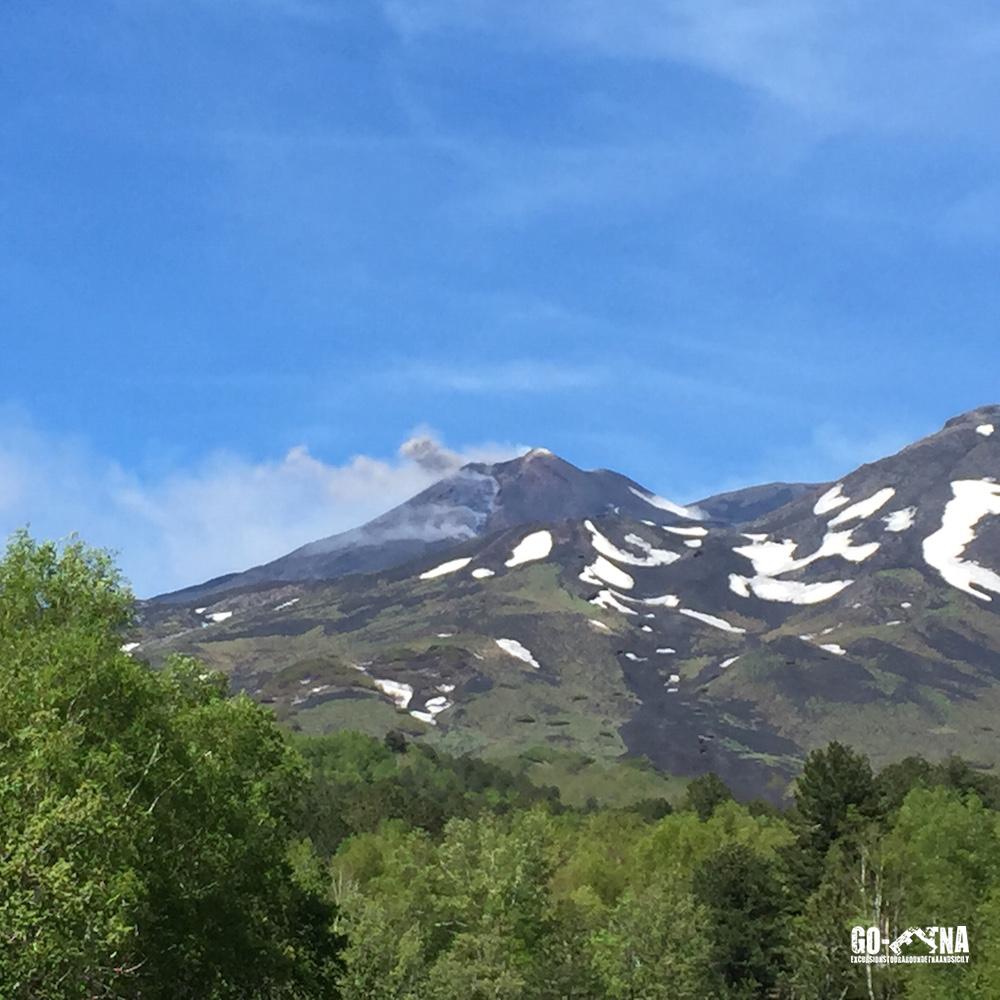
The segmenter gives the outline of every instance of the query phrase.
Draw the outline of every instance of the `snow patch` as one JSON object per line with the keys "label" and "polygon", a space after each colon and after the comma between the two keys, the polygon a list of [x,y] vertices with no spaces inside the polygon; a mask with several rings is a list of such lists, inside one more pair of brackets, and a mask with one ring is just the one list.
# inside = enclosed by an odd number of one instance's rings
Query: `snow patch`
{"label": "snow patch", "polygon": [[377,679],[373,678],[373,682],[378,689],[392,699],[398,708],[405,710],[413,696],[413,688],[407,684],[386,679]]}
{"label": "snow patch", "polygon": [[685,608],[680,608],[679,613],[695,619],[716,628],[729,632],[737,634],[745,634],[746,629],[735,626],[721,618],[705,613]]}
{"label": "snow patch", "polygon": [[[676,595],[668,594],[647,598],[638,598],[625,595],[618,595],[624,600],[649,606],[658,606],[672,608],[679,607],[680,601]],[[655,617],[655,615],[647,615],[647,617]]]}
{"label": "snow patch", "polygon": [[853,583],[853,580],[847,580],[813,583],[780,580],[769,576],[742,577],[736,574],[730,574],[729,581],[730,590],[740,596],[749,597],[751,592],[760,599],[770,601],[806,605],[819,603],[831,599]]}
{"label": "snow patch", "polygon": [[846,649],[835,643],[828,644],[822,644],[818,647],[835,655],[841,656],[846,655]]}
{"label": "snow patch", "polygon": [[207,607],[200,607],[202,608],[198,608],[194,609],[194,613],[200,615],[204,614],[204,613],[207,609]]}
{"label": "snow patch", "polygon": [[795,558],[794,553],[798,546],[796,542],[790,539],[754,542],[749,545],[735,547],[733,551],[752,561],[756,575],[771,577],[802,568],[820,559],[838,556],[852,562],[861,562],[875,553],[880,546],[877,542],[854,546],[850,543],[854,528],[841,532],[827,532],[819,548],[809,555],[801,558]]}
{"label": "snow patch", "polygon": [[690,539],[684,541],[685,546],[692,548],[700,548],[702,545],[702,541],[699,539]]}
{"label": "snow patch", "polygon": [[655,650],[657,654],[666,655],[671,654],[675,654],[676,650],[671,647],[662,647]]}
{"label": "snow patch", "polygon": [[588,619],[589,624],[598,630],[610,633],[612,629],[604,623],[595,619]]}
{"label": "snow patch", "polygon": [[634,610],[621,603],[618,597],[622,595],[615,595],[610,589],[604,589],[595,597],[591,599],[589,603],[610,610],[615,610],[625,614],[636,615],[639,613]]}
{"label": "snow patch", "polygon": [[849,498],[842,494],[843,483],[839,483],[825,492],[815,503],[813,509],[814,514],[820,516],[828,513],[849,502]]}
{"label": "snow patch", "polygon": [[977,434],[987,437],[993,434],[995,429],[994,425],[986,423],[979,425],[975,428]]}
{"label": "snow patch", "polygon": [[895,494],[895,489],[891,487],[885,487],[867,498],[850,505],[829,521],[829,526],[836,526],[851,520],[869,517],[883,507]]}
{"label": "snow patch", "polygon": [[284,610],[293,606],[299,602],[300,598],[296,597],[276,606],[273,610],[275,612]]}
{"label": "snow patch", "polygon": [[883,518],[887,530],[891,532],[901,532],[906,530],[913,525],[917,508],[913,506],[892,511]]}
{"label": "snow patch", "polygon": [[128,654],[132,652],[140,646],[140,642],[130,642],[122,645],[120,647],[121,652]]}
{"label": "snow patch", "polygon": [[633,534],[629,534],[624,537],[626,542],[646,553],[644,557],[632,557],[629,561],[638,566],[649,566],[668,565],[678,560],[680,556],[676,553],[653,546],[640,536]]}
{"label": "snow patch", "polygon": [[986,515],[1000,515],[1000,485],[986,480],[958,480],[951,483],[953,498],[944,507],[941,528],[923,540],[923,553],[925,561],[939,572],[946,582],[982,600],[991,601],[991,597],[981,591],[988,590],[1000,594],[1000,574],[971,561],[965,561],[962,556],[966,548],[975,538],[975,526]]}
{"label": "snow patch", "polygon": [[671,564],[681,558],[678,554],[663,549],[655,548],[639,535],[629,534],[625,540],[631,545],[645,552],[645,556],[638,556],[620,549],[598,530],[590,520],[585,520],[584,525],[591,534],[593,547],[600,554],[621,563],[645,567]]}
{"label": "snow patch", "polygon": [[512,568],[525,563],[546,558],[552,550],[553,542],[551,533],[547,530],[542,530],[527,535],[513,550],[510,558],[505,563],[506,567]]}
{"label": "snow patch", "polygon": [[410,715],[432,725],[436,725],[436,716],[451,707],[454,704],[445,697],[435,697],[425,702],[425,711],[411,710]]}
{"label": "snow patch", "polygon": [[680,675],[675,673],[669,675],[669,679],[668,682],[675,684],[680,682]]}
{"label": "snow patch", "polygon": [[233,611],[222,611],[206,615],[209,620],[216,623],[220,623],[229,619],[233,615]]}
{"label": "snow patch", "polygon": [[622,589],[633,589],[634,581],[632,577],[603,557],[599,555],[593,564],[585,568],[579,578],[585,582],[597,585],[600,581]]}
{"label": "snow patch", "polygon": [[492,577],[496,574],[493,570],[486,568],[478,568],[471,571],[471,576],[476,579],[484,579]]}
{"label": "snow patch", "polygon": [[641,626],[641,631],[649,633],[651,633],[653,630],[650,626],[646,625]]}
{"label": "snow patch", "polygon": [[699,508],[681,506],[655,494],[649,494],[629,486],[630,492],[652,506],[690,520],[704,520],[706,516]]}
{"label": "snow patch", "polygon": [[641,657],[636,654],[632,652],[626,652],[624,655],[626,659],[627,659],[633,662],[646,662],[648,658]]}
{"label": "snow patch", "polygon": [[536,669],[540,669],[540,665],[529,650],[517,640],[501,638],[495,640],[496,645],[506,653],[527,663]]}
{"label": "snow patch", "polygon": [[727,669],[729,667],[739,659],[739,656],[737,655],[724,660],[720,662],[719,666],[723,669]]}
{"label": "snow patch", "polygon": [[472,561],[472,557],[466,557],[448,561],[438,566],[419,575],[419,580],[428,580],[433,579],[456,572],[464,568]]}
{"label": "snow patch", "polygon": [[662,525],[663,530],[677,535],[701,538],[707,535],[708,531],[703,527],[683,527]]}

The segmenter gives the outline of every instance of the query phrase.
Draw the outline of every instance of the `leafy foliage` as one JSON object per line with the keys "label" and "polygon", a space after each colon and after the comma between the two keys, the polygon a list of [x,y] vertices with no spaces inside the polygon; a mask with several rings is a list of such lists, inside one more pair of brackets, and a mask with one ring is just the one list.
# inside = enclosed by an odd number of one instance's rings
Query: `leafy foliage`
{"label": "leafy foliage", "polygon": [[18,998],[207,996],[214,997],[317,996],[335,973],[335,941],[325,930],[333,914],[328,904],[297,885],[287,855],[294,831],[305,767],[266,713],[245,698],[226,699],[222,680],[181,659],[155,675],[120,650],[121,636],[130,624],[132,601],[107,557],[78,545],[37,545],[22,533],[14,538],[0,567],[0,937],[0,996]]}

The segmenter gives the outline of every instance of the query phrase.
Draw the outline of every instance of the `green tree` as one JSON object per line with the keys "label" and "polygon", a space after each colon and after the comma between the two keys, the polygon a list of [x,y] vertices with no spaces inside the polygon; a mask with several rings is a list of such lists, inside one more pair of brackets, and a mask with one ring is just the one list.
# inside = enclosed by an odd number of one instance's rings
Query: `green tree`
{"label": "green tree", "polygon": [[997,818],[973,792],[965,795],[946,787],[916,788],[905,798],[893,827],[885,839],[885,851],[889,880],[887,891],[894,904],[893,926],[901,930],[911,926],[967,926],[971,945],[976,951],[969,966],[949,966],[945,977],[940,966],[907,966],[907,995],[914,1000],[960,1000],[977,995],[971,989],[977,964],[982,959],[989,961],[989,936],[992,931],[989,895],[1000,883],[1000,839],[997,835]]}
{"label": "green tree", "polygon": [[801,900],[815,890],[822,876],[825,855],[833,843],[847,835],[857,835],[871,822],[880,816],[878,791],[868,758],[837,742],[831,742],[826,748],[815,750],[808,755],[794,789],[795,808],[791,817],[797,840],[795,849],[784,854],[789,877],[797,884]]}
{"label": "green tree", "polygon": [[681,808],[694,811],[703,820],[710,818],[716,807],[722,803],[733,799],[732,791],[715,772],[710,772],[692,780],[688,785]]}
{"label": "green tree", "polygon": [[710,856],[695,870],[692,883],[695,899],[708,911],[705,930],[711,944],[712,964],[731,997],[757,996],[774,986],[781,977],[786,928],[783,891],[774,862],[760,855],[745,845],[733,844],[722,848]]}
{"label": "green tree", "polygon": [[507,830],[499,819],[486,815],[475,821],[457,820],[450,823],[438,856],[438,879],[441,919],[453,935],[447,948],[434,965],[428,998],[447,1000],[530,1000],[538,995],[544,976],[540,958],[550,934],[548,884],[553,870],[545,846],[550,837],[548,818],[538,811],[521,816]]}
{"label": "green tree", "polygon": [[598,995],[609,1000],[699,1000],[714,995],[717,982],[712,972],[709,937],[706,933],[706,911],[697,905],[681,877],[670,881],[658,880],[638,890],[631,890],[622,897],[611,912],[607,924],[592,934],[589,943],[591,963],[601,988]]}
{"label": "green tree", "polygon": [[336,941],[327,930],[332,913],[296,881],[288,856],[303,779],[303,763],[288,746],[269,714],[243,697],[228,700],[223,681],[187,660],[154,673],[118,648],[132,623],[132,599],[108,557],[74,542],[64,547],[35,543],[23,532],[14,537],[0,566],[0,942],[0,995],[6,998],[143,997],[240,998],[325,995],[335,969]]}

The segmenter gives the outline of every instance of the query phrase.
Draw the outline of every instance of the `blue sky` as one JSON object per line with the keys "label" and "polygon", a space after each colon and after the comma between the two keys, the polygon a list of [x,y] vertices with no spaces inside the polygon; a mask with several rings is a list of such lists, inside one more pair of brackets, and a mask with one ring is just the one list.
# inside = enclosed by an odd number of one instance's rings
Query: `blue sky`
{"label": "blue sky", "polygon": [[41,0],[0,11],[0,326],[5,377],[0,395],[0,528],[84,536],[116,549],[141,594],[238,568],[369,516],[427,482],[428,472],[397,449],[427,427],[460,458],[507,455],[523,444],[546,445],[583,467],[611,466],[680,501],[765,478],[828,479],[932,430],[961,410],[998,399],[1000,180],[1000,9],[990,2],[721,0],[372,0]]}

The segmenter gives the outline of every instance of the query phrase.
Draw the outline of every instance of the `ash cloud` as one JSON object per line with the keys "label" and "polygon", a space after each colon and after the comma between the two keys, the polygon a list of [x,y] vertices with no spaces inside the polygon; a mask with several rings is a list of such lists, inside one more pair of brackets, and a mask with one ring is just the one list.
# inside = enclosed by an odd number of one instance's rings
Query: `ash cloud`
{"label": "ash cloud", "polygon": [[424,431],[415,433],[403,443],[398,450],[399,457],[413,462],[421,469],[429,473],[443,476],[455,471],[468,461],[455,452],[445,447],[436,436],[429,432]]}

